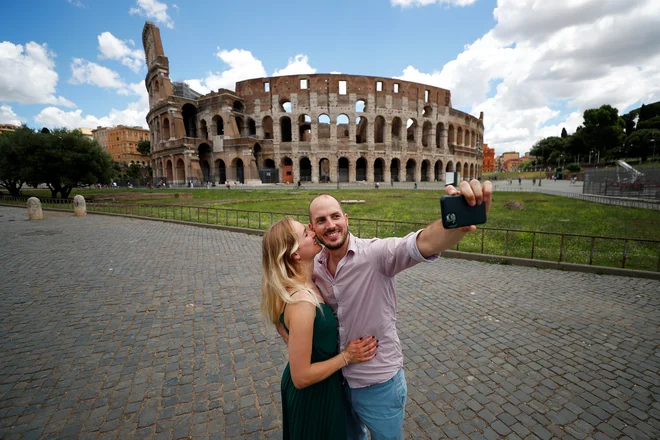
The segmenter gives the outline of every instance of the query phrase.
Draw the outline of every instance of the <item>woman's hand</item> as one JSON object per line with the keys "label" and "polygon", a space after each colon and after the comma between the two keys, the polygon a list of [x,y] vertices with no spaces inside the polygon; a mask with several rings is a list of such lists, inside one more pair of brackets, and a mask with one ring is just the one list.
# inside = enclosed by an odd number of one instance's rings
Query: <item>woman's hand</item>
{"label": "woman's hand", "polygon": [[372,336],[357,339],[350,342],[342,353],[347,363],[349,364],[366,362],[372,359],[376,356],[376,349],[378,345],[378,341]]}

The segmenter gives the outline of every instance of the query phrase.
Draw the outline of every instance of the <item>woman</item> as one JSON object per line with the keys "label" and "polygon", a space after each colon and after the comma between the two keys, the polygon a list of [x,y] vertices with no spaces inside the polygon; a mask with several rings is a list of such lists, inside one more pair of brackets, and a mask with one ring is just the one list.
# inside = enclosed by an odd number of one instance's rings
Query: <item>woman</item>
{"label": "woman", "polygon": [[261,310],[275,326],[281,322],[289,336],[288,342],[289,362],[283,373],[281,385],[284,439],[346,439],[346,423],[340,369],[349,364],[368,361],[376,355],[377,342],[371,337],[351,342],[343,352],[339,353],[337,347],[338,335],[336,319],[330,307],[326,304],[312,279],[315,255],[322,249],[316,240],[315,235],[300,223],[290,218],[285,218],[270,227],[263,237],[262,261],[263,269]]}

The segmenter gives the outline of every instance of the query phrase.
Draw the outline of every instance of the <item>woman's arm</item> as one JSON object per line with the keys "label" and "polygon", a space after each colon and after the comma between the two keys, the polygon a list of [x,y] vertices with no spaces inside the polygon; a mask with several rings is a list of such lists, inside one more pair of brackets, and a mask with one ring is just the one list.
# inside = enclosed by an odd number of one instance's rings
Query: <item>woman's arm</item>
{"label": "woman's arm", "polygon": [[[365,362],[375,357],[377,341],[371,337],[351,342],[351,347],[334,357],[322,362],[311,363],[311,357],[314,321],[316,314],[316,306],[306,301],[287,305],[285,316],[289,330],[289,337],[288,348],[290,369],[293,383],[296,388],[301,389],[322,381],[349,363]],[[300,291],[299,295],[305,293]]]}

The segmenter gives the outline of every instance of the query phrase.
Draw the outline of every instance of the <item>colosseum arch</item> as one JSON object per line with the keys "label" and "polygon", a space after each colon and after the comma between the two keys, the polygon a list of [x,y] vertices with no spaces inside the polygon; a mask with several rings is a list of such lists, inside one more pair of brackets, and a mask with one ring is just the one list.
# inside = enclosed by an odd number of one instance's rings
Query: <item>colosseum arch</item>
{"label": "colosseum arch", "polygon": [[349,140],[349,127],[350,121],[349,117],[345,114],[341,114],[337,116],[336,125],[336,136],[338,140]]}
{"label": "colosseum arch", "polygon": [[244,166],[242,159],[238,158],[234,158],[232,161],[231,166],[233,173],[235,183],[236,182],[243,184],[245,183]]}
{"label": "colosseum arch", "polygon": [[312,137],[312,128],[311,124],[312,120],[310,116],[305,114],[299,116],[298,120],[299,138],[299,142],[310,142]]}
{"label": "colosseum arch", "polygon": [[455,129],[453,125],[451,124],[449,124],[448,133],[448,144],[451,145],[455,145],[456,143],[455,133]]}
{"label": "colosseum arch", "polygon": [[242,102],[237,100],[233,102],[232,109],[235,112],[240,113],[244,113],[244,106]]}
{"label": "colosseum arch", "polygon": [[444,163],[440,160],[435,161],[434,170],[434,178],[435,182],[444,181],[443,164]]}
{"label": "colosseum arch", "polygon": [[476,178],[475,177],[475,171],[474,164],[470,164],[470,169],[469,173],[470,175],[470,179]]}
{"label": "colosseum arch", "polygon": [[197,131],[196,127],[197,121],[197,108],[193,105],[188,103],[183,105],[182,110],[182,115],[184,124],[185,132],[186,137],[195,138],[197,137]]}
{"label": "colosseum arch", "polygon": [[457,135],[456,144],[460,146],[464,145],[463,142],[464,142],[463,133],[463,128],[459,126],[457,129]]}
{"label": "colosseum arch", "polygon": [[208,129],[207,125],[206,120],[202,119],[200,121],[200,135],[202,139],[207,140],[208,140]]}
{"label": "colosseum arch", "polygon": [[203,143],[198,146],[198,153],[199,163],[202,173],[202,178],[204,182],[210,181],[212,176],[210,164],[212,163],[212,148],[207,143]]}
{"label": "colosseum arch", "polygon": [[377,143],[383,143],[384,141],[384,135],[385,121],[384,117],[380,115],[376,117],[374,124],[374,142]]}
{"label": "colosseum arch", "polygon": [[330,182],[330,160],[325,157],[324,157],[319,160],[319,182],[324,183]]}
{"label": "colosseum arch", "polygon": [[176,162],[176,178],[175,183],[178,184],[182,184],[186,181],[185,166],[183,159],[179,158]]}
{"label": "colosseum arch", "polygon": [[236,116],[235,118],[237,129],[237,137],[241,137],[245,135],[245,132],[244,121],[242,117]]}
{"label": "colosseum arch", "polygon": [[164,118],[163,121],[163,140],[168,141],[171,137],[170,122],[168,118]]}
{"label": "colosseum arch", "polygon": [[367,181],[367,160],[363,157],[359,157],[356,162],[356,175],[355,180],[359,182],[362,181]]}
{"label": "colosseum arch", "polygon": [[462,175],[463,179],[464,179],[469,177],[469,170],[468,165],[469,164],[465,163],[463,165],[463,171]]}
{"label": "colosseum arch", "polygon": [[394,117],[392,121],[391,132],[392,139],[395,140],[401,141],[402,121],[399,117]]}
{"label": "colosseum arch", "polygon": [[291,119],[287,116],[282,116],[280,119],[281,142],[292,142],[292,134]]}
{"label": "colosseum arch", "polygon": [[385,163],[383,159],[379,157],[379,158],[375,159],[373,167],[374,173],[374,182],[384,182],[385,177],[384,170]]}
{"label": "colosseum arch", "polygon": [[319,115],[318,120],[318,139],[331,139],[331,121],[330,116],[324,113]]}
{"label": "colosseum arch", "polygon": [[461,174],[461,178],[463,178],[463,171],[462,166],[460,162],[457,162],[456,167],[456,172]]}
{"label": "colosseum arch", "polygon": [[217,136],[225,135],[224,134],[224,123],[223,118],[219,115],[215,115],[212,120],[212,126],[213,128],[212,133]]}
{"label": "colosseum arch", "polygon": [[414,118],[409,118],[406,125],[407,127],[407,141],[410,142],[416,142],[416,138],[417,120]]}
{"label": "colosseum arch", "polygon": [[400,180],[400,172],[401,168],[400,161],[398,158],[394,158],[391,160],[390,169],[390,180],[393,181],[399,182]]}
{"label": "colosseum arch", "polygon": [[438,148],[442,148],[442,139],[445,134],[445,129],[444,124],[441,122],[437,124],[436,129],[436,147]]}
{"label": "colosseum arch", "polygon": [[367,143],[368,122],[367,118],[363,116],[356,117],[356,144]]}
{"label": "colosseum arch", "polygon": [[265,116],[262,121],[262,126],[264,133],[264,139],[273,139],[273,133],[274,135],[273,126],[273,120],[271,116]]}
{"label": "colosseum arch", "polygon": [[257,132],[256,127],[256,123],[253,118],[248,118],[248,136],[256,136]]}
{"label": "colosseum arch", "polygon": [[174,175],[173,164],[171,160],[167,160],[166,165],[166,173],[165,171],[166,178],[168,183],[172,183],[174,180]]}
{"label": "colosseum arch", "polygon": [[225,162],[221,159],[217,159],[215,162],[215,168],[217,175],[217,179],[218,183],[222,184],[227,181],[228,181],[227,175],[227,171]]}
{"label": "colosseum arch", "polygon": [[312,165],[310,159],[305,156],[300,158],[299,162],[300,176],[300,181],[305,182],[312,182]]}
{"label": "colosseum arch", "polygon": [[430,105],[426,105],[423,110],[423,117],[426,118],[431,118],[433,115],[433,110],[431,106]]}
{"label": "colosseum arch", "polygon": [[363,99],[358,99],[356,102],[355,107],[355,111],[356,113],[360,113],[365,112],[366,108],[366,101]]}
{"label": "colosseum arch", "polygon": [[282,174],[281,181],[283,183],[293,183],[294,181],[293,166],[293,162],[291,158],[287,156],[282,158],[281,163]]}
{"label": "colosseum arch", "polygon": [[280,109],[279,107],[280,112],[291,113],[292,113],[292,104],[289,100],[288,98],[284,98],[280,100]]}
{"label": "colosseum arch", "polygon": [[416,180],[415,173],[416,175],[416,163],[415,159],[410,158],[406,163],[406,182],[415,182]]}
{"label": "colosseum arch", "polygon": [[349,174],[350,162],[348,158],[342,156],[338,160],[338,182],[349,182]]}
{"label": "colosseum arch", "polygon": [[423,147],[429,147],[432,127],[432,123],[429,121],[425,121],[423,125],[422,142]]}
{"label": "colosseum arch", "polygon": [[471,134],[470,130],[465,129],[465,146],[471,146],[471,140],[470,138]]}
{"label": "colosseum arch", "polygon": [[431,180],[430,177],[430,160],[426,159],[422,161],[421,168],[421,181],[425,181],[427,182]]}
{"label": "colosseum arch", "polygon": [[446,172],[454,172],[454,165],[452,161],[448,161],[448,162],[446,166]]}

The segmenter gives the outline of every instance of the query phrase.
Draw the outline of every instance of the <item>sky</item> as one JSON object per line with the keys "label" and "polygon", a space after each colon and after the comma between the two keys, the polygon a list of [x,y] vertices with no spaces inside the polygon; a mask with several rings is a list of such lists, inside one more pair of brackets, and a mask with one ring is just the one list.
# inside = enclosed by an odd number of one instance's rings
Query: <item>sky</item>
{"label": "sky", "polygon": [[250,0],[23,0],[4,7],[0,18],[0,123],[26,124],[34,128],[91,128],[121,124],[147,127],[148,97],[143,83],[147,72],[140,35],[146,20],[158,24],[173,81],[185,81],[201,94],[220,88],[234,89],[236,81],[274,75],[335,72],[397,78],[451,89],[453,107],[477,116],[484,111],[484,141],[499,154],[508,151],[526,152],[541,138],[559,135],[564,126],[570,134],[582,123],[584,110],[610,103],[622,114],[643,104],[660,100],[660,0],[338,0],[321,2]]}

